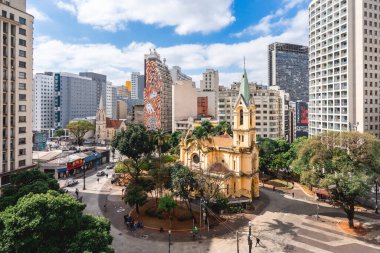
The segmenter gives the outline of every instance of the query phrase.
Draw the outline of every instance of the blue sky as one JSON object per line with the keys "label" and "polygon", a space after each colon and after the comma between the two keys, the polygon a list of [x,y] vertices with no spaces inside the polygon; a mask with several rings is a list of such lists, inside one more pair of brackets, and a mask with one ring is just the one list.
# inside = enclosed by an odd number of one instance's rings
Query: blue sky
{"label": "blue sky", "polygon": [[36,72],[49,71],[65,71],[69,72],[94,71],[105,74],[117,86],[129,79],[132,71],[143,71],[144,54],[149,52],[149,48],[154,48],[166,59],[169,66],[178,65],[197,82],[205,68],[219,69],[221,84],[227,86],[240,79],[243,56],[246,60],[249,80],[267,84],[267,46],[273,42],[283,42],[307,44],[307,10],[308,0],[160,0],[59,0],[55,1],[41,0],[27,0],[28,11],[35,16],[34,39],[34,68]]}

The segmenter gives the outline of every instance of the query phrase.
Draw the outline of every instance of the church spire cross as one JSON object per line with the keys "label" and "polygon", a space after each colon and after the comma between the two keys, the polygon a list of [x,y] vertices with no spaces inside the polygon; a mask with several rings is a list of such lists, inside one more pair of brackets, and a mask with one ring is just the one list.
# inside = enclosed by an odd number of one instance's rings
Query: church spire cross
{"label": "church spire cross", "polygon": [[249,85],[246,71],[245,56],[244,58],[244,65],[243,74],[240,86],[239,95],[242,95],[246,103],[249,104],[250,96]]}

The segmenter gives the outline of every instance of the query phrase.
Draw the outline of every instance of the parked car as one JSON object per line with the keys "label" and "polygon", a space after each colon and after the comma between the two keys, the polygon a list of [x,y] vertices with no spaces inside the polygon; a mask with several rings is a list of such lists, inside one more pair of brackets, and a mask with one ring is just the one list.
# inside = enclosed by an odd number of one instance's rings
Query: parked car
{"label": "parked car", "polygon": [[107,165],[106,168],[107,170],[112,169],[113,169],[115,165],[113,164],[109,164],[111,165]]}
{"label": "parked car", "polygon": [[66,187],[70,187],[75,185],[79,183],[78,180],[72,179],[71,178],[67,180],[65,184]]}
{"label": "parked car", "polygon": [[99,176],[104,176],[105,174],[105,172],[103,171],[98,171],[96,174],[96,176],[101,177]]}

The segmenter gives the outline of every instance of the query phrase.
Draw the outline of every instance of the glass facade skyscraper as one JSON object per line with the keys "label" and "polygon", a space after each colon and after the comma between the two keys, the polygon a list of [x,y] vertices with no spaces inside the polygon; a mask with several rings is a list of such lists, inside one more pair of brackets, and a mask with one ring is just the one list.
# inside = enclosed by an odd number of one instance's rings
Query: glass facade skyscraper
{"label": "glass facade skyscraper", "polygon": [[269,86],[278,86],[287,93],[289,93],[291,101],[301,100],[307,102],[309,98],[308,85],[308,47],[306,46],[282,43],[274,43],[269,46],[268,68],[269,66]]}

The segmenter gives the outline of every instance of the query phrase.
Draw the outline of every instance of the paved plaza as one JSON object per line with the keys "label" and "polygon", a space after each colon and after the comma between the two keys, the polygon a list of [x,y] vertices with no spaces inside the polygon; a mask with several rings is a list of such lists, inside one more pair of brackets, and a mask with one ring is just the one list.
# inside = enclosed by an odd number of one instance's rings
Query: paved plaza
{"label": "paved plaza", "polygon": [[[257,215],[236,215],[233,221],[228,221],[209,232],[203,231],[201,240],[192,241],[190,233],[172,233],[171,253],[185,253],[206,252],[225,253],[236,252],[239,243],[239,253],[248,253],[247,233],[248,234],[248,220],[253,222],[252,228],[253,236],[260,238],[262,245],[255,248],[255,238],[253,244],[253,252],[285,252],[358,253],[370,253],[380,252],[380,223],[379,216],[357,214],[357,219],[373,227],[373,232],[365,238],[359,238],[344,234],[337,226],[336,222],[346,219],[340,208],[334,208],[322,204],[317,207],[316,203],[296,186],[294,190],[286,192],[274,191],[262,188],[259,201],[262,205]],[[130,210],[121,200],[121,188],[110,184],[110,172],[108,178],[102,177],[98,183],[96,177],[90,173],[86,181],[87,190],[81,190],[82,182],[76,187],[80,189],[80,194],[87,205],[86,211],[95,215],[104,216],[110,219],[112,224],[111,233],[114,238],[113,247],[117,253],[155,253],[168,252],[168,231],[162,233],[147,229],[142,229],[135,231],[130,231],[123,225],[123,215]],[[295,199],[291,197],[291,192],[295,192]],[[238,231],[239,240],[237,240],[236,231]],[[74,192],[75,187],[68,190]],[[318,210],[319,218],[315,217]],[[104,204],[108,205],[105,211]]]}

